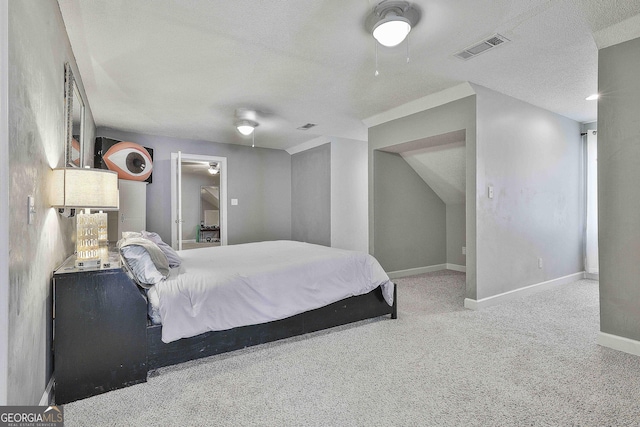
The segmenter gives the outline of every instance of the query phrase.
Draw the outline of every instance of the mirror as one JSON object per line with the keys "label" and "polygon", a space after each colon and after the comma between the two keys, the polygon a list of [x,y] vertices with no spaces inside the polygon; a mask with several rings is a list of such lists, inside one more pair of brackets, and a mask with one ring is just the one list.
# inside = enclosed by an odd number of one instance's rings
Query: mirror
{"label": "mirror", "polygon": [[219,226],[219,187],[215,186],[201,186],[201,199],[200,197],[201,213],[200,220],[202,225],[207,226]]}
{"label": "mirror", "polygon": [[219,202],[220,193],[219,186],[200,186],[200,242],[220,242],[220,200]]}
{"label": "mirror", "polygon": [[84,127],[85,105],[70,66],[67,62],[65,65],[65,104],[66,134],[65,167],[83,167]]}

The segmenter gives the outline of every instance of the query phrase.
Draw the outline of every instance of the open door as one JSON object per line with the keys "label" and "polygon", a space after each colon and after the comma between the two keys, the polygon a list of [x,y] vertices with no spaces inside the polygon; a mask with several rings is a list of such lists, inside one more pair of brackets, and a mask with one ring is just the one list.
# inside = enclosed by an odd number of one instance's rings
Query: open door
{"label": "open door", "polygon": [[183,233],[182,226],[183,221],[182,214],[182,154],[180,150],[176,153],[171,153],[172,193],[172,215],[171,219],[172,223],[172,247],[176,250],[182,250]]}
{"label": "open door", "polygon": [[[179,151],[175,153],[171,153],[171,213],[172,235],[171,246],[177,250],[183,250],[185,217],[183,215],[183,208],[187,209],[193,209],[193,206],[183,206],[183,194],[185,190],[183,183],[183,173],[189,172],[189,168],[192,167],[192,163],[204,163],[208,168],[211,163],[215,163],[218,167],[219,175],[219,197],[218,228],[220,245],[226,245],[228,241],[227,218],[227,164],[226,157],[221,157],[183,153]],[[187,239],[192,239],[189,234],[191,229],[187,224]],[[189,219],[190,211],[187,211],[187,219]],[[190,181],[188,179],[185,185],[189,186]],[[199,184],[197,188],[199,196],[200,190]],[[185,194],[189,196],[190,192]]]}

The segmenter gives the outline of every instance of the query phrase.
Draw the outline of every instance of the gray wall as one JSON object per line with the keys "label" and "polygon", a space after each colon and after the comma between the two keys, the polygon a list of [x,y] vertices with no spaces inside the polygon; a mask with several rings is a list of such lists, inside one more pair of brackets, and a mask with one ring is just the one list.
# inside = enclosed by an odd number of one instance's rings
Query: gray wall
{"label": "gray wall", "polygon": [[598,106],[598,144],[599,254],[600,312],[601,332],[640,341],[640,264],[638,256],[640,252],[640,88],[638,82],[638,71],[640,67],[640,38],[599,50],[599,74],[598,91],[601,95]]}
{"label": "gray wall", "polygon": [[[7,399],[8,353],[9,319],[9,249],[7,244],[0,244],[0,406],[7,406]],[[9,178],[8,111],[7,96],[0,96],[0,242],[9,242]],[[0,94],[8,94],[8,1],[0,1]]]}
{"label": "gray wall", "polygon": [[[74,251],[75,221],[60,217],[48,202],[48,181],[52,168],[64,166],[64,140],[65,124],[63,100],[64,92],[64,62],[70,62],[86,102],[86,127],[91,141],[95,131],[91,112],[74,59],[57,2],[53,0],[35,1],[9,1],[8,37],[9,41],[8,112],[8,161],[10,182],[9,191],[9,220],[8,243],[9,248],[8,357],[7,404],[34,405],[39,403],[52,372],[51,341],[52,320],[51,278],[54,268]],[[34,195],[36,211],[34,223],[28,226],[26,211],[27,195]]]}
{"label": "gray wall", "polygon": [[[475,85],[477,104],[477,188],[477,300],[527,286],[583,271],[584,186],[580,126],[577,122],[499,93]],[[494,199],[487,198],[488,185],[494,186]],[[538,258],[543,258],[543,268],[538,268]],[[467,186],[467,193],[473,193],[473,187]]]}
{"label": "gray wall", "polygon": [[368,156],[368,142],[331,137],[331,246],[343,249],[368,252]]}
{"label": "gray wall", "polygon": [[[170,154],[179,150],[184,153],[226,157],[228,172],[227,178],[228,216],[227,223],[229,244],[235,244],[258,241],[285,239],[291,239],[291,162],[289,154],[284,151],[204,141],[199,141],[133,133],[106,128],[98,128],[97,135],[122,140],[132,141],[153,149],[154,162],[153,183],[147,186],[147,228],[158,233],[167,242],[171,242],[171,167]],[[238,199],[238,206],[232,206],[229,201],[233,198]]]}
{"label": "gray wall", "polygon": [[464,204],[446,204],[446,262],[452,264],[462,266],[466,266],[466,255],[462,255],[462,247],[466,247],[466,212]]}
{"label": "gray wall", "polygon": [[404,159],[398,154],[375,150],[374,155],[374,167],[376,171],[374,179],[374,192],[376,221],[374,232],[377,243],[374,255],[384,269],[389,272],[442,264],[446,263],[446,227],[445,204]]}
{"label": "gray wall", "polygon": [[[370,195],[369,206],[369,239],[370,253],[375,254],[386,246],[391,245],[398,247],[403,243],[393,236],[390,242],[383,239],[378,239],[375,232],[378,220],[376,207],[384,206],[390,202],[376,195],[374,180],[377,172],[374,162],[374,154],[375,150],[405,142],[413,141],[464,129],[466,130],[466,184],[466,192],[465,201],[467,210],[466,219],[467,252],[466,261],[466,297],[476,299],[476,227],[475,223],[476,213],[476,195],[473,190],[476,186],[476,97],[472,95],[434,108],[397,119],[369,128],[369,190]],[[403,206],[390,206],[399,211]]]}
{"label": "gray wall", "polygon": [[291,234],[293,240],[331,246],[331,144],[327,143],[309,150],[291,155],[291,209],[292,223]]}

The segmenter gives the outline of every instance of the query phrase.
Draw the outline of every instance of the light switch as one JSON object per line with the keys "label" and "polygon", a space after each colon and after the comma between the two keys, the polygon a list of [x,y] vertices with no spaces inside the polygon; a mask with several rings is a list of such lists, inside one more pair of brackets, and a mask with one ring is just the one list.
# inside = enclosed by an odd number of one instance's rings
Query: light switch
{"label": "light switch", "polygon": [[238,199],[231,199],[231,205],[234,206],[238,205]]}
{"label": "light switch", "polygon": [[489,199],[493,199],[494,195],[494,189],[492,185],[488,186],[488,197]]}
{"label": "light switch", "polygon": [[33,224],[34,219],[35,215],[35,201],[33,196],[28,196],[28,224]]}

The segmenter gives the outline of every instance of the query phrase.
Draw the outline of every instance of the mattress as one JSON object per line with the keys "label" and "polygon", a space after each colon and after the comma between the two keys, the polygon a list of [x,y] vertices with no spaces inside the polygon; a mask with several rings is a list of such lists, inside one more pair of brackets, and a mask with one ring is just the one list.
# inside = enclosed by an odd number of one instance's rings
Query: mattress
{"label": "mattress", "polygon": [[178,252],[183,261],[180,269],[173,269],[167,279],[157,284],[149,290],[149,301],[157,307],[162,323],[162,341],[166,343],[210,331],[217,331],[278,320],[333,303],[342,299],[367,293],[380,286],[385,300],[389,305],[393,305],[393,285],[377,260],[369,254],[292,241],[271,241],[245,244],[195,249]]}

